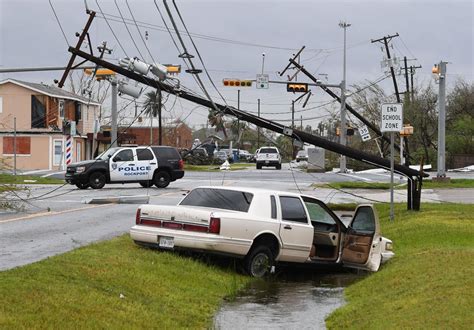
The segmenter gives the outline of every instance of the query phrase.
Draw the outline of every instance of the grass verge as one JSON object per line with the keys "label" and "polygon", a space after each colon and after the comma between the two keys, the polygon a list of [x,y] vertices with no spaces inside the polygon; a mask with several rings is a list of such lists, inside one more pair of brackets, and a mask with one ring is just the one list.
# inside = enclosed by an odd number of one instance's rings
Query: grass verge
{"label": "grass verge", "polygon": [[2,299],[0,306],[0,328],[144,328],[209,328],[214,313],[224,297],[232,296],[252,279],[235,273],[235,271],[207,265],[194,259],[181,256],[175,253],[167,253],[138,247],[126,235],[112,240],[91,245],[29,265],[0,273],[0,292]]}
{"label": "grass verge", "polygon": [[64,180],[55,178],[35,176],[31,175],[16,175],[16,176],[9,174],[0,174],[0,183],[9,184],[64,184],[65,182]]}
{"label": "grass verge", "polygon": [[[187,171],[193,171],[212,172],[220,172],[220,165],[192,165],[186,164],[184,170]],[[235,164],[230,164],[231,168],[231,171],[247,169],[247,168],[251,168],[255,167],[255,165],[248,163],[233,163]]]}
{"label": "grass verge", "polygon": [[407,211],[404,205],[400,204],[396,206],[396,217],[394,222],[389,222],[389,205],[377,205],[382,222],[383,235],[394,241],[396,257],[378,272],[347,288],[345,294],[348,304],[332,313],[326,320],[327,328],[359,328],[428,329],[437,328],[464,329],[471,328],[474,323],[474,315],[472,311],[474,303],[474,205],[448,204],[423,204],[421,212]]}
{"label": "grass verge", "polygon": [[[313,184],[312,187],[317,188],[331,188],[333,187],[337,189],[390,189],[390,183],[372,182],[350,181],[345,182],[335,182],[329,183]],[[449,183],[435,182],[428,180],[424,180],[422,188],[424,189],[463,188],[474,188],[474,179],[451,179]],[[400,185],[395,185],[395,189],[406,189],[406,184],[402,184]]]}

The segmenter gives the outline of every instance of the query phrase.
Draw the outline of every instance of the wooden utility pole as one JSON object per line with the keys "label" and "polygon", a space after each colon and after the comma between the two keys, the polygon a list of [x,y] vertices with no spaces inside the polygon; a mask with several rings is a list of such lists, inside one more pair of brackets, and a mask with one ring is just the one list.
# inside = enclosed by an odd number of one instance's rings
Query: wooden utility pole
{"label": "wooden utility pole", "polygon": [[373,40],[371,40],[372,43],[379,42],[383,41],[387,55],[388,63],[389,61],[390,70],[395,90],[396,97],[398,103],[401,103],[399,92],[394,70],[392,61],[391,60],[391,56],[388,44],[391,40],[392,38],[400,36],[397,32],[395,35],[391,35],[381,38]]}

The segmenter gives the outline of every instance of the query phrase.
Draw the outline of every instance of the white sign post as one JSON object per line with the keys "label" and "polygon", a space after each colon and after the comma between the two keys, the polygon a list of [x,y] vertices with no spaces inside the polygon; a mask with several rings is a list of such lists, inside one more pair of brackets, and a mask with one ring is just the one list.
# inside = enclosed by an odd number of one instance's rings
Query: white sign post
{"label": "white sign post", "polygon": [[259,89],[268,89],[269,87],[269,75],[267,74],[257,74],[256,77],[256,88]]}
{"label": "white sign post", "polygon": [[390,104],[382,104],[381,109],[382,116],[381,117],[381,132],[390,132],[390,149],[391,153],[390,158],[390,170],[391,174],[390,189],[390,220],[393,221],[394,219],[394,194],[393,190],[394,172],[394,132],[400,132],[403,128],[403,105],[400,103],[394,103]]}

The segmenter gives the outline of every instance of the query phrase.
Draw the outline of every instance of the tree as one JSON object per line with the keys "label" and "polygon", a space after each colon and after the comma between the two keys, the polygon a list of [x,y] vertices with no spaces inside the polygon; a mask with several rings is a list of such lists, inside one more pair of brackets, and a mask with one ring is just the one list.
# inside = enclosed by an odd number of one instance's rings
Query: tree
{"label": "tree", "polygon": [[447,113],[446,126],[446,149],[451,159],[455,155],[474,155],[474,83],[468,83],[462,80],[457,80],[453,89],[447,96],[447,104],[446,109]]}
{"label": "tree", "polygon": [[143,110],[145,115],[150,115],[150,117],[156,117],[158,114],[159,122],[158,126],[159,130],[159,139],[158,144],[161,145],[162,143],[162,118],[161,114],[162,102],[161,90],[157,89],[156,91],[150,91],[145,94],[145,101],[143,105]]}
{"label": "tree", "polygon": [[215,127],[216,132],[222,131],[226,140],[228,139],[228,136],[226,131],[224,117],[223,113],[214,109],[211,108],[209,109],[208,120],[211,127]]}

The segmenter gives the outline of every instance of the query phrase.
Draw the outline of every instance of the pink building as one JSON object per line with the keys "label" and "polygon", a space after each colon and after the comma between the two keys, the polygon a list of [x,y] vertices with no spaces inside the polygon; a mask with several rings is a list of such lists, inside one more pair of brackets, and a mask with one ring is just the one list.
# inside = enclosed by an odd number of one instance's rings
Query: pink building
{"label": "pink building", "polygon": [[[0,82],[0,157],[6,166],[13,166],[14,144],[16,144],[16,162],[18,170],[52,170],[65,169],[66,156],[73,162],[90,159],[92,154],[92,141],[87,139],[87,133],[94,133],[94,127],[101,105],[86,98],[55,87],[42,84],[26,82],[13,79],[8,79]],[[71,124],[72,128],[70,141],[72,147],[68,156],[66,152],[67,135],[63,134],[63,126],[66,122]],[[16,117],[16,140],[14,136],[14,121]]]}

